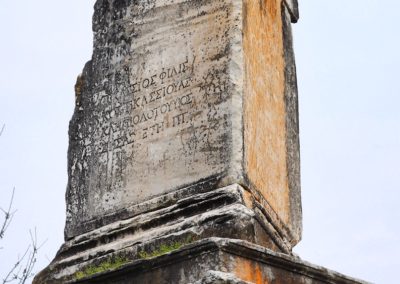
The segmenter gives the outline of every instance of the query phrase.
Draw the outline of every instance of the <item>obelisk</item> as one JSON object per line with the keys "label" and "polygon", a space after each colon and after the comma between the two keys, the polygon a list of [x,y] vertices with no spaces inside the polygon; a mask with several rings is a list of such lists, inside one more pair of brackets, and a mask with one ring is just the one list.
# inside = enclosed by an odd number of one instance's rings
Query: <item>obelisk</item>
{"label": "obelisk", "polygon": [[303,262],[292,256],[292,249],[301,239],[301,219],[298,102],[295,63],[292,42],[291,23],[298,20],[297,0],[97,0],[93,18],[94,46],[92,59],[86,64],[75,86],[76,104],[69,130],[67,213],[64,244],[49,267],[36,277],[36,283],[273,283],[340,283],[358,283],[349,278]]}

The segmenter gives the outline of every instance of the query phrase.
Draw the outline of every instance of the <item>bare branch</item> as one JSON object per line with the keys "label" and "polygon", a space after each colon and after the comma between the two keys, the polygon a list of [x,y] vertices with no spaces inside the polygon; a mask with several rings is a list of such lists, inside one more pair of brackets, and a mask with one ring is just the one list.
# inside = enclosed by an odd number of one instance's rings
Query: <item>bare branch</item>
{"label": "bare branch", "polygon": [[[4,284],[11,283],[15,283],[24,284],[30,278],[34,276],[33,270],[37,260],[37,256],[39,249],[43,246],[45,242],[38,246],[36,227],[33,233],[30,229],[31,244],[27,248],[22,256],[18,256],[17,260],[15,263],[3,279],[0,279],[0,283]],[[0,241],[4,238],[7,230],[11,223],[16,212],[13,208],[14,199],[15,193],[15,187],[13,189],[10,201],[6,210],[0,207],[0,215],[4,214],[4,220],[0,224]],[[0,128],[0,137],[3,133],[5,128],[5,124],[4,123]]]}
{"label": "bare branch", "polygon": [[6,231],[8,228],[16,212],[16,210],[12,212],[12,208],[14,199],[15,192],[15,188],[13,188],[12,195],[10,200],[9,205],[7,210],[0,208],[0,211],[2,211],[4,215],[4,220],[1,226],[0,233],[0,240],[4,238]]}
{"label": "bare branch", "polygon": [[43,246],[45,242],[38,246],[36,227],[34,232],[30,231],[31,243],[28,247],[23,255],[17,259],[17,261],[3,280],[2,284],[5,284],[13,282],[18,282],[19,284],[23,284],[30,278],[34,276],[33,269],[37,260],[37,256],[39,249]]}
{"label": "bare branch", "polygon": [[17,279],[18,279],[18,274],[21,268],[21,264],[23,260],[24,260],[30,249],[30,246],[27,247],[29,248],[27,248],[22,256],[17,258],[17,260],[14,265],[3,280],[2,284],[9,283]]}

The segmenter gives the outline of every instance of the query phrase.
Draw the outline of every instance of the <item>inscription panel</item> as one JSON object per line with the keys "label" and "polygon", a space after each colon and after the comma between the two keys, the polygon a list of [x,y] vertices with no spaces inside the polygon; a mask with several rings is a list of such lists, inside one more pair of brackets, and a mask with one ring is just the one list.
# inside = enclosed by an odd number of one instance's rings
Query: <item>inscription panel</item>
{"label": "inscription panel", "polygon": [[[238,38],[240,15],[233,14],[232,1],[199,1],[198,5],[184,1],[164,1],[160,0],[118,7],[106,1],[99,2],[101,14],[94,17],[95,48],[92,60],[85,68],[83,75],[83,93],[77,99],[77,106],[70,127],[69,173],[69,182],[67,194],[72,202],[68,203],[66,233],[72,235],[76,224],[95,219],[167,192],[225,172],[229,167],[232,157],[232,94],[237,92],[237,82],[231,78],[232,58]],[[106,22],[112,16],[114,21]]]}

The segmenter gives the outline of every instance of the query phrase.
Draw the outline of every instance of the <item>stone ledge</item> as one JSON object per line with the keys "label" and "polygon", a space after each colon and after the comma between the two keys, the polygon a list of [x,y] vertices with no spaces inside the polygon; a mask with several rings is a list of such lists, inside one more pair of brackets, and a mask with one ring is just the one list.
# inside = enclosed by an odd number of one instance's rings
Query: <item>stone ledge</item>
{"label": "stone ledge", "polygon": [[191,196],[179,195],[181,199],[176,197],[165,207],[155,201],[153,209],[129,219],[115,222],[68,240],[59,250],[55,259],[46,270],[37,277],[39,283],[63,283],[76,277],[77,273],[84,271],[89,267],[97,267],[121,257],[132,261],[143,258],[141,254],[150,255],[161,247],[179,243],[179,247],[203,239],[214,237],[245,240],[278,251],[291,254],[291,245],[283,233],[277,230],[268,213],[261,210],[258,202],[251,193],[238,184],[234,184],[229,186],[211,191],[197,194]]}
{"label": "stone ledge", "polygon": [[119,221],[131,219],[140,215],[150,213],[161,209],[166,208],[179,202],[179,200],[185,199],[196,194],[209,192],[211,189],[218,188],[218,184],[222,176],[215,175],[206,179],[200,180],[194,184],[185,186],[181,188],[155,197],[140,203],[134,204],[121,210],[114,212],[110,214],[106,214],[100,218],[96,218],[77,224],[76,228],[72,229],[67,227],[65,231],[65,237],[66,241],[74,239],[74,237],[85,235],[85,234]]}
{"label": "stone ledge", "polygon": [[[210,238],[186,246],[176,251],[157,257],[135,261],[111,272],[101,273],[70,283],[113,283],[117,284],[134,283],[205,283],[210,278],[210,271],[214,271],[211,275],[220,275],[219,283],[267,283],[274,279],[276,283],[320,283],[367,284],[367,282],[348,277],[344,275],[304,261],[299,258],[275,252],[260,246],[244,241],[219,238]],[[196,277],[201,280],[194,281]]]}

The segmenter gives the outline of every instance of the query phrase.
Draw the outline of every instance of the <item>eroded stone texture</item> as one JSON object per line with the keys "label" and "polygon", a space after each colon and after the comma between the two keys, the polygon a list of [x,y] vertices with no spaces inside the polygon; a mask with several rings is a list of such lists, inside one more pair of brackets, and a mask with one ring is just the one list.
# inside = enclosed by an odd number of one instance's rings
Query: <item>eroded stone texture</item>
{"label": "eroded stone texture", "polygon": [[241,184],[254,195],[276,231],[294,246],[301,238],[300,190],[298,174],[298,130],[289,122],[297,119],[297,100],[292,100],[288,105],[288,69],[288,64],[294,63],[287,54],[284,33],[290,35],[290,27],[284,23],[292,17],[294,5],[280,0],[257,1],[243,0],[200,1],[168,0],[136,1],[97,0],[93,19],[94,49],[92,60],[86,65],[76,85],[76,109],[70,124],[69,179],[67,194],[67,221],[65,233],[67,239],[122,219],[130,218],[138,214],[137,205],[180,189],[191,187],[194,191],[211,190],[236,183]]}

